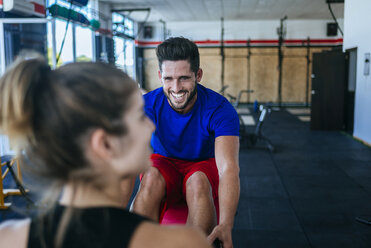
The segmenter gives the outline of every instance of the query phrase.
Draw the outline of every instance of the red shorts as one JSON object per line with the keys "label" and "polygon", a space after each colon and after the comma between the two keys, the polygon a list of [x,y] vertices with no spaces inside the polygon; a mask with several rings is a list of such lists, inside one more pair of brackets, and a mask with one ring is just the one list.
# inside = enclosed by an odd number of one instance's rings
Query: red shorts
{"label": "red shorts", "polygon": [[157,168],[164,178],[166,182],[166,203],[171,204],[186,199],[186,183],[189,177],[194,173],[199,171],[204,173],[207,177],[211,186],[212,190],[212,195],[214,200],[214,204],[218,202],[218,193],[219,179],[218,170],[216,165],[215,158],[211,158],[203,161],[193,162],[195,161],[188,161],[170,158],[157,154],[152,154],[151,159],[155,168]]}

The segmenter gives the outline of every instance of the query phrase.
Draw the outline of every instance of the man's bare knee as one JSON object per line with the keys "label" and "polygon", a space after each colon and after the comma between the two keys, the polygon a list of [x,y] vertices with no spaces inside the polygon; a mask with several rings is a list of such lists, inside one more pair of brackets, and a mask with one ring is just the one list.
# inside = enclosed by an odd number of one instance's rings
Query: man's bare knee
{"label": "man's bare knee", "polygon": [[210,196],[211,198],[211,194],[212,190],[207,176],[202,172],[195,172],[192,176],[188,178],[186,185],[186,189],[187,195],[197,198],[201,197]]}
{"label": "man's bare knee", "polygon": [[166,184],[165,180],[157,168],[151,167],[144,175],[141,182],[141,190],[147,195],[153,198],[162,198],[165,196]]}

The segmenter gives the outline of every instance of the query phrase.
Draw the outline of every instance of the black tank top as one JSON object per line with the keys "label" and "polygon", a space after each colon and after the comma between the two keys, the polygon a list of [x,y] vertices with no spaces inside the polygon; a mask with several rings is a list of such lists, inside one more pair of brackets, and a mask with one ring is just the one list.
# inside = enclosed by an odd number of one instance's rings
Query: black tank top
{"label": "black tank top", "polygon": [[[70,220],[63,239],[63,248],[103,247],[120,248],[128,247],[130,240],[136,229],[143,221],[149,221],[146,218],[132,213],[124,209],[109,207],[95,207],[93,208],[74,208],[74,214]],[[59,224],[66,207],[57,205],[54,209],[44,216],[38,218],[32,219],[29,233],[28,246],[30,248],[54,247],[56,234],[58,230]],[[47,245],[45,247],[43,243]]]}

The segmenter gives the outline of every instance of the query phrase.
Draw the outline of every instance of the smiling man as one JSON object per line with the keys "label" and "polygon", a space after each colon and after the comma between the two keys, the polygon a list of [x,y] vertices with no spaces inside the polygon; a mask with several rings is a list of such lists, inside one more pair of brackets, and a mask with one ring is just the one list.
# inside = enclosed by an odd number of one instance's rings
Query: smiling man
{"label": "smiling man", "polygon": [[[156,129],[153,134],[151,143],[154,150],[152,157],[153,167],[142,176],[140,189],[133,204],[133,210],[158,221],[166,208],[166,203],[175,202],[184,198],[188,206],[189,212],[186,224],[200,228],[207,234],[210,242],[219,239],[222,243],[224,248],[232,248],[232,230],[240,193],[238,156],[239,148],[239,118],[234,108],[223,96],[199,84],[202,78],[203,72],[199,66],[200,62],[198,48],[194,43],[187,39],[179,37],[168,39],[157,47],[156,52],[159,64],[158,76],[164,86],[144,95],[146,113],[156,125]],[[217,217],[215,205],[219,205],[219,221]]]}

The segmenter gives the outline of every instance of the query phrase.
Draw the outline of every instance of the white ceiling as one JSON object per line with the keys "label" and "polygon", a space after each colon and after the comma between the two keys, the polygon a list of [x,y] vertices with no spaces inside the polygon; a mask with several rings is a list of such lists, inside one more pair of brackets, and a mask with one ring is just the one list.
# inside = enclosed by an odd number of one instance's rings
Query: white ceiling
{"label": "white ceiling", "polygon": [[[150,8],[151,10],[148,21],[158,21],[161,19],[165,21],[210,21],[219,20],[223,15],[225,20],[266,20],[279,19],[287,15],[288,19],[330,19],[332,18],[325,0],[98,0],[100,1],[110,3],[113,9],[128,8]],[[331,5],[335,15],[338,18],[344,18],[344,3]],[[146,12],[132,12],[129,16],[137,21],[143,21],[146,16]],[[129,14],[127,11],[125,14]]]}

